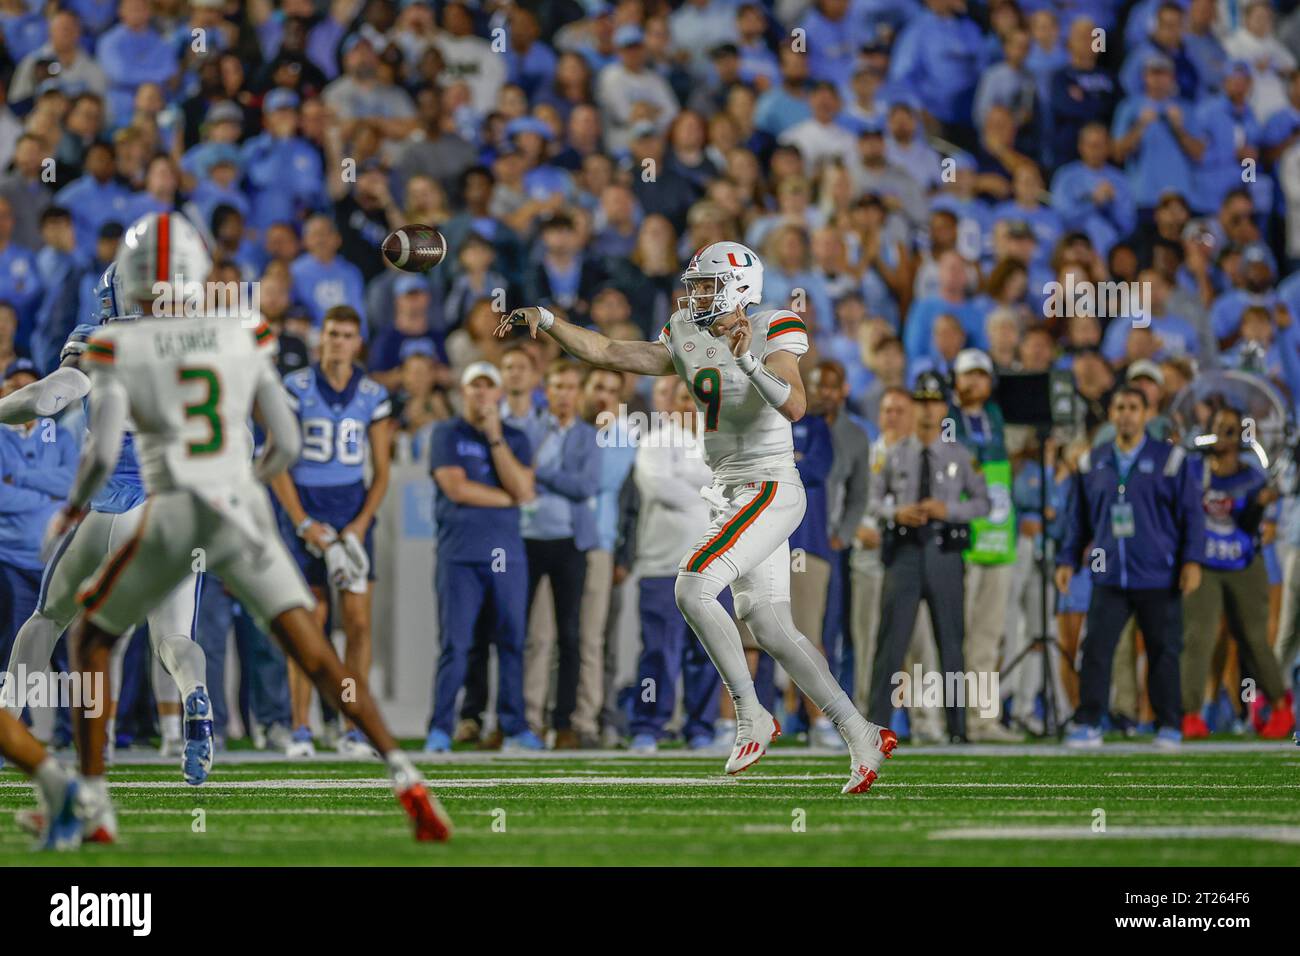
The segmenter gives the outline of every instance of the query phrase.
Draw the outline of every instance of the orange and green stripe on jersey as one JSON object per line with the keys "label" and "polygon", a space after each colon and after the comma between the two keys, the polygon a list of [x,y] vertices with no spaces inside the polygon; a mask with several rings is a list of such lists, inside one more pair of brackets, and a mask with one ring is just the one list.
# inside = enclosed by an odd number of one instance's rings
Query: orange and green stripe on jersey
{"label": "orange and green stripe on jersey", "polygon": [[115,345],[110,341],[103,339],[92,338],[88,341],[82,357],[88,360],[111,365],[115,360]]}
{"label": "orange and green stripe on jersey", "polygon": [[713,538],[693,554],[687,564],[686,571],[698,573],[704,571],[713,560],[733,546],[741,535],[774,500],[777,488],[777,482],[763,482],[756,496],[724,525]]}
{"label": "orange and green stripe on jersey", "polygon": [[266,347],[273,343],[275,338],[274,334],[267,323],[265,321],[261,321],[254,331],[255,338],[258,346]]}
{"label": "orange and green stripe on jersey", "polygon": [[92,583],[77,595],[77,600],[87,613],[94,613],[107,599],[122,573],[138,550],[147,524],[151,502],[147,502],[135,532],[129,541],[113,555],[103,573]]}
{"label": "orange and green stripe on jersey", "polygon": [[807,334],[807,330],[803,321],[796,316],[790,315],[775,320],[768,328],[766,338],[770,340],[785,334],[796,332]]}

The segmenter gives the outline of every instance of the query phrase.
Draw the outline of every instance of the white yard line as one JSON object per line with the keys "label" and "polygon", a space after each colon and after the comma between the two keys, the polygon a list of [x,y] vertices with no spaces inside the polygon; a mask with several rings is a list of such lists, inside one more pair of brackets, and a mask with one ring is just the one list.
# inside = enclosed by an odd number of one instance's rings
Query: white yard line
{"label": "white yard line", "polygon": [[1300,844],[1300,826],[1112,826],[1102,833],[1094,832],[1087,825],[1076,827],[982,827],[937,830],[928,834],[929,840],[1077,840],[1132,839],[1185,840],[1208,839],[1242,839],[1293,844]]}
{"label": "white yard line", "polygon": [[[747,775],[742,778],[665,776],[563,776],[463,778],[433,778],[428,781],[433,790],[486,789],[509,787],[585,786],[595,788],[631,786],[682,787],[710,789],[724,787],[740,789],[763,788],[822,787],[825,781],[840,781],[844,776],[839,774],[812,775]],[[907,790],[972,790],[1001,789],[1059,791],[1182,790],[1205,791],[1244,791],[1274,789],[1276,785],[1244,783],[1044,783],[1019,781],[1002,783],[964,781],[950,782],[895,782],[883,779],[880,787]],[[392,787],[388,778],[310,778],[294,780],[211,780],[199,789],[180,781],[109,780],[113,789],[176,790],[195,792],[202,790],[327,790],[386,789]],[[0,781],[0,789],[30,789],[30,784],[22,780]]]}

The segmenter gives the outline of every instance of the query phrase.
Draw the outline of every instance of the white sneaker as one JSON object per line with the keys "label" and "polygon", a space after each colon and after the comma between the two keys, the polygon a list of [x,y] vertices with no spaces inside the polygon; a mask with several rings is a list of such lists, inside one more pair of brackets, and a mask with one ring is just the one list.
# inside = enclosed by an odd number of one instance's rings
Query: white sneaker
{"label": "white sneaker", "polygon": [[179,737],[171,738],[164,737],[159,748],[159,756],[166,758],[174,758],[180,756],[184,749],[184,739]]}
{"label": "white sneaker", "polygon": [[117,840],[118,831],[115,811],[105,783],[96,788],[88,786],[83,778],[78,791],[78,816],[83,820],[83,833],[82,842],[113,843]]}
{"label": "white sneaker", "polygon": [[263,751],[267,749],[268,744],[267,727],[260,723],[254,722],[250,729],[250,737],[254,750],[259,751]]}
{"label": "white sneaker", "polygon": [[760,707],[758,716],[750,719],[738,718],[735,743],[725,767],[726,773],[732,775],[738,774],[754,764],[765,755],[768,745],[781,734],[780,725],[770,713]]}
{"label": "white sneaker", "polygon": [[839,751],[847,750],[847,746],[840,733],[829,719],[824,716],[814,721],[809,737],[810,746]]}
{"label": "white sneaker", "polygon": [[336,746],[336,750],[339,755],[352,759],[375,759],[378,755],[361,733],[356,730],[350,730],[340,738]]}
{"label": "white sneaker", "polygon": [[267,727],[265,732],[266,748],[286,753],[292,742],[292,736],[288,726],[275,722]]}
{"label": "white sneaker", "polygon": [[992,719],[972,721],[968,731],[968,737],[971,742],[990,743],[1024,743],[1024,733],[1005,727],[1000,723]]}
{"label": "white sneaker", "polygon": [[867,793],[877,778],[881,766],[885,759],[891,756],[898,743],[897,735],[889,729],[862,719],[860,723],[856,720],[852,721],[852,726],[846,726],[846,738],[850,750],[851,771],[849,780],[842,789],[842,794]]}
{"label": "white sneaker", "polygon": [[293,733],[285,750],[286,757],[299,758],[313,757],[316,753],[312,734],[308,728],[302,727]]}

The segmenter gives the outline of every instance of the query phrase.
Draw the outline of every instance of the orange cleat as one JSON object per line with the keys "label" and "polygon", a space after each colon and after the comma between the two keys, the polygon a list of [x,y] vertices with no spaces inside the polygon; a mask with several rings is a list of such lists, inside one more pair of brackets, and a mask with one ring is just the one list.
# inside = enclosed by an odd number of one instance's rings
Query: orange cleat
{"label": "orange cleat", "polygon": [[415,825],[415,837],[418,842],[446,842],[450,840],[453,829],[451,819],[435,796],[429,794],[423,782],[413,784],[397,794],[398,800]]}

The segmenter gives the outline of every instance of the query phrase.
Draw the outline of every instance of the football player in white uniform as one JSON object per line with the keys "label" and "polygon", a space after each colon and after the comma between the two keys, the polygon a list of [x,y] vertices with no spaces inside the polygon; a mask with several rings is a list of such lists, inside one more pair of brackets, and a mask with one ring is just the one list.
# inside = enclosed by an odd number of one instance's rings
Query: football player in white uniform
{"label": "football player in white uniform", "polygon": [[[275,337],[263,322],[255,330],[232,316],[185,319],[148,319],[107,325],[89,339],[83,358],[94,392],[90,430],[68,505],[53,518],[46,536],[46,550],[57,547],[84,517],[87,503],[115,467],[127,416],[135,423],[139,461],[148,499],[133,537],[109,554],[86,580],[76,598],[81,609],[69,641],[83,680],[102,681],[111,649],[125,630],[159,604],[189,574],[197,558],[220,577],[246,608],[280,640],[290,657],[311,677],[321,695],[359,727],[386,760],[399,802],[414,822],[417,840],[447,840],[451,823],[389,731],[364,683],[341,663],[312,617],[313,599],[279,535],[265,483],[297,459],[302,439],[274,363]],[[87,831],[111,840],[117,827],[104,776],[105,718],[84,707],[74,715],[81,773],[78,799]],[[154,285],[171,275],[129,235],[117,260],[125,297],[142,305],[154,298]],[[255,463],[249,419],[256,413],[268,432],[267,445]]]}
{"label": "football player in white uniform", "polygon": [[[8,668],[11,675],[44,671],[58,639],[76,614],[76,590],[100,561],[132,536],[143,512],[144,494],[129,423],[115,472],[89,506],[91,513],[46,565],[37,607],[16,636]],[[192,573],[148,615],[150,645],[154,652],[154,684],[163,736],[162,755],[181,757],[183,778],[192,785],[202,784],[211,770],[213,754],[211,707],[206,688],[206,657],[193,635],[200,575]],[[100,326],[84,325],[76,328],[62,351],[60,369],[7,397],[0,405],[0,422],[52,416],[90,392],[90,380],[79,368],[88,339]],[[138,220],[127,234],[137,245],[137,258],[148,252],[155,258],[146,267],[166,266],[171,273],[206,278],[212,263],[202,239],[188,222],[177,215],[151,214]],[[99,323],[133,320],[139,316],[138,309],[125,303],[115,263],[106,270],[99,287]],[[111,757],[115,707],[126,643],[120,643],[110,664],[109,751]],[[0,703],[15,716],[22,710],[16,698],[0,694]],[[166,687],[174,681],[180,696],[167,700]]]}
{"label": "football player in white uniform", "polygon": [[736,706],[737,738],[725,771],[734,775],[755,764],[781,729],[773,717],[758,703],[737,627],[716,598],[723,589],[731,587],[737,615],[745,621],[758,644],[782,666],[802,691],[831,719],[850,750],[851,774],[843,793],[866,793],[898,741],[892,731],[866,721],[831,675],[824,656],[795,628],[790,611],[790,560],[788,538],[803,518],[807,498],[794,461],[791,422],[801,419],[807,406],[797,358],[808,350],[807,328],[797,314],[781,309],[748,314],[761,301],[763,266],[753,251],[737,242],[716,242],[696,252],[682,278],[687,291],[656,342],[617,341],[570,323],[539,307],[514,310],[500,325],[496,334],[504,338],[514,325],[548,333],[571,355],[599,367],[652,375],[678,374],[690,387],[702,419],[705,458],[713,472],[714,484],[701,492],[713,507],[711,524],[680,563],[674,594],[679,608],[715,663]]}

